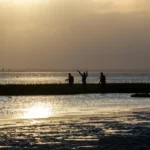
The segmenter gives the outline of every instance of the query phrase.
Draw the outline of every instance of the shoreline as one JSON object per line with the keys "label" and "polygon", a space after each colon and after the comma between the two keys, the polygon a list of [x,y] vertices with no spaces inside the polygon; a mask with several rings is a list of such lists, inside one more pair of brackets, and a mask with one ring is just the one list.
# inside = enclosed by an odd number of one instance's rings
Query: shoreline
{"label": "shoreline", "polygon": [[1,149],[10,150],[10,149],[43,150],[55,149],[58,150],[68,150],[72,149],[83,150],[92,150],[90,149],[97,150],[101,149],[103,150],[107,149],[112,150],[123,150],[132,149],[139,150],[143,149],[148,150],[150,146],[149,142],[150,138],[150,129],[149,114],[150,116],[149,108],[141,110],[136,109],[128,113],[116,114],[112,114],[103,116],[99,115],[87,116],[75,117],[68,119],[60,118],[62,119],[54,119],[50,118],[46,119],[41,119],[35,120],[37,119],[23,120],[15,120],[11,122],[6,122],[0,126],[0,137],[2,140],[0,141]]}
{"label": "shoreline", "polygon": [[108,93],[150,93],[150,83],[108,83],[105,88],[101,88],[100,84],[87,84],[85,88],[82,84],[75,84],[71,86],[67,84],[14,84],[0,85],[0,96],[20,96],[25,95],[23,96],[38,95],[68,95],[85,94],[89,94]]}

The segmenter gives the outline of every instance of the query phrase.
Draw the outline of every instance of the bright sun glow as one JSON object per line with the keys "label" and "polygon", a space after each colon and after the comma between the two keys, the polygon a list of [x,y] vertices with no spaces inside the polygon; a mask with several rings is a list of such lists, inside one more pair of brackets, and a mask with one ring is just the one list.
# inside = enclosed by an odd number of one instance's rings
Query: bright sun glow
{"label": "bright sun glow", "polygon": [[39,2],[41,0],[13,0],[13,3],[18,4],[24,4],[22,5],[27,4],[31,4]]}
{"label": "bright sun glow", "polygon": [[52,107],[51,106],[43,107],[45,106],[41,106],[37,105],[39,106],[34,106],[29,108],[25,110],[25,114],[24,114],[23,118],[47,118],[51,116],[52,116]]}

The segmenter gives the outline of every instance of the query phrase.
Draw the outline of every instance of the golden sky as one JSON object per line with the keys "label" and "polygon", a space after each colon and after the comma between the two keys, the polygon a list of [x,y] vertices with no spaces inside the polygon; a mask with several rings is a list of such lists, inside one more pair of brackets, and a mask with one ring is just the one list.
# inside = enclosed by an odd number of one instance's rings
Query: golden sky
{"label": "golden sky", "polygon": [[128,0],[124,1],[118,0],[10,0],[0,0],[0,68],[33,68],[52,69],[50,68],[59,69],[90,68],[96,69],[100,68],[109,69],[144,69],[149,68],[150,58],[149,60],[150,52],[150,41],[149,43],[150,35],[150,0]]}

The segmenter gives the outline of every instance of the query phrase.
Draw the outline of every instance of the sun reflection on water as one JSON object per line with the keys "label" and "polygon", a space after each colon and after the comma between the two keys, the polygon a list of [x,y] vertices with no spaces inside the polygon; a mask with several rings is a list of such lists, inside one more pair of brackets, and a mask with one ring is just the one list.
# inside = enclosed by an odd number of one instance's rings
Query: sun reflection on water
{"label": "sun reflection on water", "polygon": [[29,119],[32,118],[47,118],[51,116],[52,116],[53,112],[52,111],[52,106],[51,105],[45,106],[42,105],[42,104],[38,104],[40,105],[33,106],[25,109],[25,114],[24,112],[23,118]]}

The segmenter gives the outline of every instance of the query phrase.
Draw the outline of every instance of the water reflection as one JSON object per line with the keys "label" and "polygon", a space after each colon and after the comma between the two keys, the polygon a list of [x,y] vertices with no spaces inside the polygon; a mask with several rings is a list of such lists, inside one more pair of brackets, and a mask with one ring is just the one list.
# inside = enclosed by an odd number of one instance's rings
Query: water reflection
{"label": "water reflection", "polygon": [[[49,84],[53,83],[57,84],[62,83],[66,83],[65,80],[67,76],[68,73],[64,72],[0,72],[0,84]],[[146,83],[150,83],[150,77],[149,79],[150,73],[106,73],[107,81],[109,83],[141,83],[139,82]],[[87,81],[87,83],[96,83],[96,85],[99,81],[99,72],[90,72]],[[75,78],[75,83],[81,83],[81,79],[77,72],[73,72],[71,73]]]}
{"label": "water reflection", "polygon": [[115,114],[93,116],[85,116],[65,118],[40,119],[24,120],[17,120],[1,121],[0,128],[0,149],[10,150],[20,150],[18,149],[27,150],[45,150],[53,149],[57,150],[70,149],[75,150],[84,149],[90,150],[94,148],[98,149],[121,150],[125,150],[129,149],[142,150],[140,149],[148,150],[150,146],[149,142],[150,140],[149,136],[150,134],[150,124],[149,119],[150,113],[150,109],[144,109],[140,112],[138,108],[136,110],[130,113],[124,113],[120,116],[121,115],[116,116]]}
{"label": "water reflection", "polygon": [[30,107],[25,109],[25,110],[22,116],[20,117],[23,118],[27,119],[34,118],[47,118],[51,116],[52,116],[53,112],[52,111],[52,106],[51,105],[45,106],[44,106],[42,102],[41,104]]}
{"label": "water reflection", "polygon": [[25,119],[32,118],[39,118],[60,117],[69,116],[76,115],[74,116],[88,115],[101,114],[113,112],[113,113],[122,112],[135,108],[141,108],[150,107],[150,100],[145,98],[141,99],[132,98],[131,99],[130,94],[88,94],[88,95],[56,96],[22,96],[14,97],[16,96],[8,97],[0,97],[0,119],[14,119],[27,118]]}

